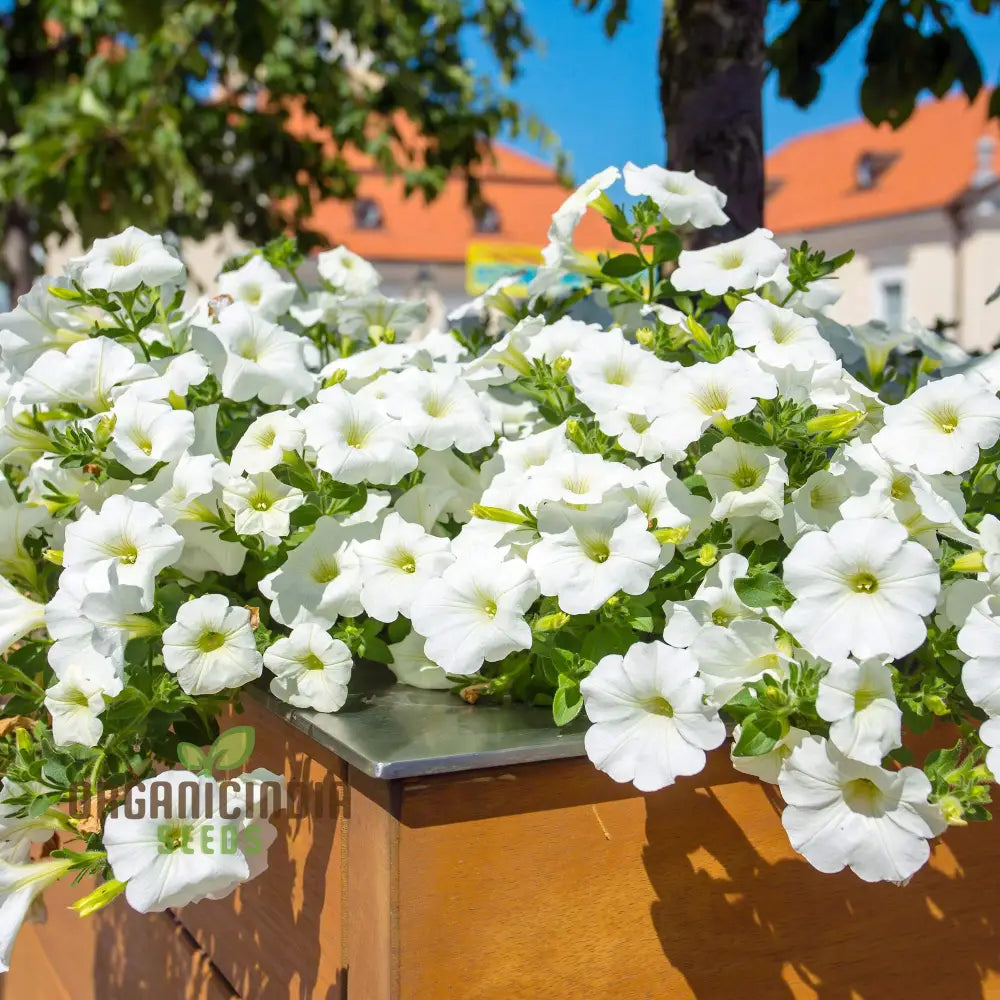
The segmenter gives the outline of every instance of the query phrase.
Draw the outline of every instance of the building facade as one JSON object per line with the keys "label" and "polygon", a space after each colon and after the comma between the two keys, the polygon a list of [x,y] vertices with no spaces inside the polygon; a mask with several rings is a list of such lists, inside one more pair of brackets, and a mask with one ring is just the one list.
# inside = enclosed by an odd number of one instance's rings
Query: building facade
{"label": "building facade", "polygon": [[839,272],[842,295],[830,314],[843,323],[861,323],[877,318],[896,328],[912,317],[926,326],[945,325],[951,337],[968,349],[987,349],[1000,341],[1000,300],[987,303],[1000,281],[1000,128],[987,118],[988,93],[970,105],[961,95],[921,104],[898,132],[861,121],[804,135],[785,144],[768,158],[765,221],[784,245],[795,246],[803,240],[833,255],[853,247],[856,258]]}

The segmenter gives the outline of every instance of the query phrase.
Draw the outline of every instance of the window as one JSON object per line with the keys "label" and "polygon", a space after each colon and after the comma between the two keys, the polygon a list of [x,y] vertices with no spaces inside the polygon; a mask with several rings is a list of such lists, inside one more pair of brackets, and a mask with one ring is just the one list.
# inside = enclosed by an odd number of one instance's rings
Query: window
{"label": "window", "polygon": [[381,229],[383,225],[383,218],[380,207],[374,199],[368,198],[360,198],[354,201],[353,210],[355,228],[369,230]]}
{"label": "window", "polygon": [[891,330],[901,330],[907,318],[906,267],[884,267],[876,269],[873,273],[873,316],[882,322]]}
{"label": "window", "polygon": [[498,234],[501,230],[501,221],[499,213],[495,206],[491,204],[486,204],[483,208],[482,212],[475,217],[475,229],[477,233],[490,234]]}

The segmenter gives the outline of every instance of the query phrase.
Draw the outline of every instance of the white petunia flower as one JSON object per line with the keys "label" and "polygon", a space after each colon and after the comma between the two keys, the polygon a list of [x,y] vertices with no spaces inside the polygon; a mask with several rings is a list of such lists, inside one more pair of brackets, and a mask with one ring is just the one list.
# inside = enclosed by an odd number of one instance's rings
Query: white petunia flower
{"label": "white petunia flower", "polygon": [[753,294],[740,302],[732,313],[729,323],[736,346],[743,348],[753,348],[757,357],[763,362],[781,368],[791,368],[798,372],[807,372],[821,364],[835,362],[835,352],[819,333],[816,320],[799,314],[790,309],[777,306]]}
{"label": "white petunia flower", "polygon": [[433,451],[442,451],[454,446],[459,452],[472,453],[492,444],[495,436],[482,400],[462,379],[443,372],[427,372],[411,369],[391,378],[384,404],[386,411],[393,417],[398,418],[408,433],[412,445],[421,445]]}
{"label": "white petunia flower", "polygon": [[985,761],[987,766],[992,773],[995,781],[1000,780],[1000,718],[991,718],[982,723],[978,731],[979,738],[989,748]]}
{"label": "white petunia flower", "polygon": [[[599,503],[607,493],[623,486],[628,482],[632,470],[620,463],[608,461],[598,454],[585,454],[568,451],[557,455],[543,466],[538,467],[522,483],[524,498],[521,502],[534,512],[543,501],[556,501],[576,505],[587,505]],[[482,504],[494,505],[488,488],[483,494]]]}
{"label": "white petunia flower", "polygon": [[65,669],[56,683],[46,690],[45,705],[51,715],[53,739],[56,745],[77,744],[90,747],[96,746],[103,732],[103,723],[100,717],[106,706],[106,697],[113,697],[122,691],[122,681],[107,660],[91,657],[84,661],[76,660]]}
{"label": "white petunia flower", "polygon": [[653,791],[674,783],[678,777],[700,773],[706,761],[705,751],[719,746],[725,738],[725,727],[716,710],[703,704],[704,684],[697,676],[697,663],[691,653],[657,642],[633,644],[625,655],[606,655],[580,684],[586,713],[592,723],[585,736],[587,755],[596,766],[619,782],[632,782],[639,791]]}
{"label": "white petunia flower", "polygon": [[271,692],[282,701],[297,707],[322,712],[336,712],[344,705],[348,692],[347,685],[353,663],[349,648],[340,640],[333,638],[318,625],[306,623],[294,627],[290,636],[279,639],[268,648],[263,657],[264,666],[275,675],[270,685]]}
{"label": "white petunia flower", "polygon": [[788,732],[766,753],[750,756],[737,755],[734,751],[740,739],[742,727],[738,725],[733,730],[730,757],[734,769],[739,772],[754,776],[767,783],[777,784],[782,765],[794,749],[810,734],[805,730],[790,726]]}
{"label": "white petunia flower", "polygon": [[785,259],[785,251],[773,241],[773,235],[768,229],[758,228],[746,236],[699,250],[681,250],[677,269],[670,276],[671,284],[679,291],[703,291],[713,295],[721,295],[730,290],[754,289],[772,278]]}
{"label": "white petunia flower", "polygon": [[704,627],[710,625],[727,626],[738,620],[760,619],[761,611],[745,604],[735,591],[735,581],[748,575],[749,561],[739,553],[728,553],[710,568],[693,599],[679,602],[665,602],[664,609],[665,618],[664,641],[673,646],[684,648],[690,646]]}
{"label": "white petunia flower", "polygon": [[67,351],[47,351],[34,362],[24,376],[20,391],[20,401],[24,403],[77,404],[96,412],[103,412],[111,408],[116,389],[124,384],[155,376],[155,370],[137,362],[131,351],[124,345],[104,337],[95,337],[71,345]]}
{"label": "white petunia flower", "polygon": [[830,723],[830,741],[846,757],[877,766],[887,753],[901,744],[901,711],[896,702],[890,668],[879,659],[868,659],[859,663],[850,659],[835,661],[820,681],[816,703],[818,715]]}
{"label": "white petunia flower", "polygon": [[130,906],[141,913],[160,912],[210,898],[220,898],[251,877],[249,862],[238,841],[243,819],[238,809],[225,809],[231,816],[224,816],[219,783],[213,778],[173,769],[131,787],[125,804],[112,812],[105,821],[103,841],[115,879],[126,882],[125,896]]}
{"label": "white petunia flower", "polygon": [[288,411],[279,410],[261,415],[247,429],[233,451],[230,467],[235,474],[245,473],[252,474],[266,472],[283,462],[283,457],[286,452],[301,454],[305,441],[305,430],[298,418]]}
{"label": "white petunia flower", "polygon": [[783,563],[784,585],[797,599],[784,615],[783,625],[807,651],[834,662],[851,654],[865,659],[883,654],[899,658],[919,647],[927,633],[923,617],[933,612],[941,585],[937,564],[924,547],[907,540],[907,530],[893,521],[877,518],[841,520],[827,532],[813,531],[800,538]]}
{"label": "white petunia flower", "polygon": [[364,481],[393,485],[417,467],[417,455],[409,448],[409,436],[402,422],[391,418],[377,400],[349,393],[340,386],[333,386],[320,393],[320,401],[306,408],[300,418],[305,430],[307,444],[316,451],[316,465],[340,482],[352,484]]}
{"label": "white petunia flower", "polygon": [[306,366],[304,350],[309,342],[249,310],[245,305],[236,304],[224,309],[217,322],[206,329],[196,328],[193,335],[195,347],[206,357],[213,372],[220,381],[223,394],[229,401],[242,402],[257,398],[268,404],[288,405],[310,394],[315,387],[315,378]]}
{"label": "white petunia flower", "polygon": [[566,437],[564,424],[541,431],[537,431],[519,439],[502,437],[498,446],[498,455],[503,464],[503,472],[518,478],[544,466],[552,459],[573,449]]}
{"label": "white petunia flower", "polygon": [[689,648],[698,661],[699,673],[706,686],[706,697],[710,704],[723,705],[746,684],[760,679],[766,674],[779,681],[788,677],[789,655],[779,644],[775,627],[763,621],[738,619],[723,627],[710,623],[701,629]]}
{"label": "white petunia flower", "polygon": [[779,449],[761,447],[743,443],[727,437],[714,446],[711,451],[697,462],[696,471],[704,477],[708,490],[716,503],[711,516],[717,520],[736,517],[757,517],[767,520],[776,520],[781,517],[784,505],[784,489],[788,482],[788,475],[784,460],[784,453]]}
{"label": "white petunia flower", "polygon": [[403,640],[388,645],[393,659],[388,665],[400,683],[413,687],[432,690],[446,690],[454,686],[441,667],[428,658],[425,652],[425,638],[415,631],[410,631]]}
{"label": "white petunia flower", "polygon": [[774,376],[764,371],[753,355],[745,351],[737,351],[718,363],[699,362],[672,375],[663,387],[660,404],[656,410],[657,424],[662,420],[664,438],[673,440],[674,448],[682,453],[715,421],[729,421],[752,412],[759,399],[771,399],[777,395],[778,389]]}
{"label": "white petunia flower", "polygon": [[122,585],[138,587],[144,596],[144,611],[152,608],[154,583],[157,573],[175,562],[184,544],[180,534],[166,523],[162,513],[150,504],[137,502],[127,497],[116,495],[108,498],[99,511],[85,510],[75,523],[67,525],[63,556],[63,573],[84,575],[89,583],[98,588],[106,585],[109,568],[116,567],[118,580]]}
{"label": "white petunia flower", "polygon": [[44,275],[35,280],[30,290],[19,298],[14,310],[0,314],[0,357],[4,366],[15,376],[22,376],[39,356],[49,350],[65,350],[74,343],[87,338],[89,325],[87,315],[68,307],[69,303],[53,294],[50,289],[58,291],[73,288],[69,278]]}
{"label": "white petunia flower", "polygon": [[[669,466],[662,463],[649,465],[633,471],[625,486],[625,495],[636,504],[647,518],[650,526],[659,529],[670,529],[675,537],[671,543],[680,546],[692,544],[710,524],[711,501],[692,493],[681,480],[668,473]],[[663,550],[660,562],[666,562],[670,554]]]}
{"label": "white petunia flower", "polygon": [[143,474],[157,464],[176,460],[194,443],[195,433],[194,414],[188,410],[178,410],[166,403],[146,401],[126,391],[116,402],[112,411],[115,421],[110,444],[110,452],[115,459],[133,473]]}
{"label": "white petunia flower", "polygon": [[24,596],[6,578],[0,577],[0,656],[4,653],[16,642],[45,624],[45,606]]}
{"label": "white petunia flower", "polygon": [[[27,815],[23,806],[11,801],[30,792],[46,794],[48,789],[39,782],[17,783],[5,776],[0,782],[0,860],[19,864],[28,861],[33,846],[50,840],[54,832],[66,829],[69,819],[57,806],[51,805],[37,815]],[[0,944],[0,957],[4,953]]]}
{"label": "white petunia flower", "polygon": [[357,554],[358,530],[346,528],[333,517],[321,517],[308,537],[288,554],[288,558],[278,569],[264,577],[258,585],[260,592],[271,601],[270,612],[275,620],[289,628],[309,621],[328,629],[336,622],[339,616],[354,617],[364,610],[360,598],[362,583],[361,569]]}
{"label": "white petunia flower", "polygon": [[654,201],[666,220],[675,226],[687,224],[700,229],[723,225],[729,220],[723,209],[727,199],[725,194],[712,185],[699,179],[693,171],[684,172],[668,170],[659,165],[654,164],[641,168],[628,161],[623,170],[626,191],[633,196],[648,196]]}
{"label": "white petunia flower", "polygon": [[928,840],[943,833],[947,825],[938,807],[927,802],[932,786],[924,773],[913,766],[892,771],[846,758],[830,742],[811,735],[792,751],[779,774],[778,785],[786,804],[781,820],[794,849],[821,872],[836,873],[847,867],[866,882],[887,881],[904,882],[927,862],[930,852]]}
{"label": "white petunia flower", "polygon": [[270,472],[262,472],[248,477],[233,477],[222,490],[223,504],[234,513],[234,524],[237,534],[261,537],[267,545],[277,544],[280,539],[288,535],[291,529],[290,514],[304,503],[304,495],[301,490],[281,482]]}
{"label": "white petunia flower", "polygon": [[970,658],[962,667],[962,682],[971,701],[991,715],[1000,715],[1000,595],[990,594],[979,601],[971,610],[957,637],[958,648]]}
{"label": "white petunia flower", "polygon": [[632,595],[644,594],[660,562],[661,545],[648,530],[647,518],[639,508],[618,500],[611,500],[584,509],[550,507],[538,516],[541,539],[528,551],[527,562],[537,579],[542,594],[557,597],[560,608],[570,614],[583,614],[597,609],[619,590]]}
{"label": "white petunia flower", "polygon": [[129,292],[144,284],[150,287],[158,287],[166,283],[184,283],[185,269],[181,260],[165,246],[160,235],[151,235],[133,225],[119,234],[110,238],[96,239],[88,253],[69,261],[68,272],[84,289],[98,289],[113,292]]}
{"label": "white petunia flower", "polygon": [[256,648],[247,608],[231,606],[227,598],[220,594],[207,594],[180,606],[174,623],[163,632],[163,657],[165,669],[176,675],[182,690],[191,695],[215,694],[227,688],[239,687],[262,675],[262,659]]}
{"label": "white petunia flower", "polygon": [[803,534],[811,530],[826,530],[842,519],[842,505],[851,495],[845,480],[843,465],[831,461],[830,467],[818,470],[811,475],[800,488],[793,491],[790,502],[786,505],[780,521],[782,536],[790,546]]}
{"label": "white petunia flower", "polygon": [[959,374],[925,385],[903,401],[884,410],[885,427],[874,436],[873,443],[889,460],[914,467],[923,473],[931,475],[944,472],[963,473],[972,468],[978,460],[980,449],[991,447],[1000,437],[1000,400],[994,392],[984,388],[972,378]]}
{"label": "white petunia flower", "polygon": [[448,673],[461,675],[475,673],[485,661],[494,662],[515,651],[530,648],[532,641],[531,628],[522,616],[539,596],[538,584],[526,565],[518,560],[502,560],[494,550],[485,550],[477,557],[458,558],[438,579],[430,581],[412,605],[411,616],[414,630],[426,638],[426,655]]}
{"label": "white petunia flower", "polygon": [[381,280],[377,270],[371,263],[341,245],[331,250],[320,253],[316,259],[317,269],[321,278],[333,289],[345,295],[354,296],[365,295],[375,291]]}
{"label": "white petunia flower", "polygon": [[574,232],[590,204],[600,197],[606,189],[615,183],[622,176],[617,167],[608,167],[584,181],[563,203],[553,215],[549,231],[550,242],[571,242]]}
{"label": "white petunia flower", "polygon": [[15,938],[37,897],[48,887],[70,872],[73,862],[72,858],[49,859],[36,861],[12,862],[0,858],[0,974],[8,972]]}
{"label": "white petunia flower", "polygon": [[286,312],[295,295],[295,284],[282,279],[278,271],[261,256],[255,255],[238,268],[219,274],[218,285],[220,293],[226,295],[267,319],[275,320]]}
{"label": "white petunia flower", "polygon": [[360,598],[366,614],[381,622],[394,622],[399,615],[409,616],[413,602],[428,583],[439,576],[453,561],[448,539],[430,535],[418,524],[405,521],[398,513],[391,513],[383,520],[380,537],[358,543],[356,550],[361,566],[362,585]]}

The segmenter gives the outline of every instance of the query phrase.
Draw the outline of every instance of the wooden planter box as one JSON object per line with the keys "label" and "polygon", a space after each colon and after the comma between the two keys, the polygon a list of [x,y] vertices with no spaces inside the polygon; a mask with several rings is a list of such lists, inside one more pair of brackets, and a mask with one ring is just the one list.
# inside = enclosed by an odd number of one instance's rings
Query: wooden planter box
{"label": "wooden planter box", "polygon": [[719,753],[704,773],[661,792],[643,795],[596,772],[582,754],[582,729],[557,734],[542,711],[468,707],[445,694],[398,689],[356,700],[337,717],[290,711],[262,698],[239,720],[258,727],[253,764],[284,771],[289,780],[316,782],[331,792],[335,807],[317,814],[283,816],[267,873],[226,900],[143,917],[121,902],[95,918],[80,920],[63,906],[81,891],[58,888],[48,897],[49,921],[23,929],[1,991],[3,1000],[233,1000],[439,1000],[713,1000],[790,998],[844,1000],[962,1000],[1000,997],[1000,838],[988,824],[952,832],[909,886],[866,885],[850,874],[820,876],[792,852],[780,824],[780,804],[767,786],[735,773]]}

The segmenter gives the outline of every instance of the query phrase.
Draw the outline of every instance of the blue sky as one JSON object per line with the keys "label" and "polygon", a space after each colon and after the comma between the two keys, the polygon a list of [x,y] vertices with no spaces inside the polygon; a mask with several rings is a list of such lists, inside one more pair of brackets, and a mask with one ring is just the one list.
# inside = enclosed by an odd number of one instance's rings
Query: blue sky
{"label": "blue sky", "polygon": [[[528,22],[545,48],[525,61],[523,74],[509,92],[557,133],[572,158],[571,171],[580,180],[609,164],[662,162],[664,153],[656,67],[662,5],[658,0],[632,0],[631,22],[622,26],[614,40],[605,40],[601,17],[580,12],[567,0],[523,0]],[[865,39],[858,33],[850,37],[827,67],[819,99],[806,112],[777,97],[775,81],[769,78],[765,88],[765,145],[769,150],[800,133],[859,117],[858,90],[863,70]],[[955,0],[954,7],[982,61],[986,81],[995,82],[1000,76],[1000,8],[987,17],[971,14],[968,0]],[[486,48],[477,38],[467,47],[470,56],[484,74],[492,71]],[[772,4],[771,30],[795,10]],[[538,147],[526,139],[512,143],[528,152],[538,153]]]}

